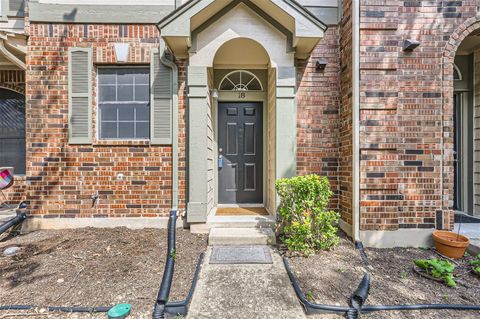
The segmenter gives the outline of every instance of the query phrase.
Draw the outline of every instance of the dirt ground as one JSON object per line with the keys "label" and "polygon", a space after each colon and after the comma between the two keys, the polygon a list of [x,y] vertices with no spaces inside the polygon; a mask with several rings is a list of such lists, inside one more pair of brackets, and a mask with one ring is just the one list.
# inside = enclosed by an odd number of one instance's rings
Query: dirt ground
{"label": "dirt ground", "polygon": [[[163,273],[166,250],[166,230],[152,229],[132,230],[125,228],[104,229],[84,228],[85,229],[39,231],[11,238],[4,235],[0,237],[0,305],[21,304],[44,306],[110,306],[124,302],[132,304],[132,318],[150,318],[153,307]],[[183,300],[189,289],[199,255],[206,250],[207,242],[206,236],[195,235],[186,230],[177,229],[177,249],[175,271],[170,300]],[[80,315],[60,313],[39,315],[45,310],[41,308],[19,317],[50,318],[106,318],[106,314],[98,315]],[[12,246],[21,246],[20,252],[11,257],[2,256],[4,249]],[[0,311],[0,318],[8,318],[19,312],[7,311]]]}
{"label": "dirt ground", "polygon": [[[413,271],[413,259],[439,257],[434,251],[409,248],[394,248],[392,249],[365,249],[370,260],[372,278],[370,293],[367,304],[382,304],[441,303],[480,304],[480,279],[475,275],[468,273],[460,277],[457,281],[457,288],[451,288],[442,283],[421,277]],[[358,285],[363,276],[364,270],[362,261],[358,252],[352,243],[342,236],[340,245],[332,251],[322,252],[309,258],[295,257],[290,257],[289,262],[306,296],[312,297],[315,303],[347,305],[351,295]],[[469,319],[480,318],[480,312],[436,311],[404,311],[400,312],[378,312],[370,314],[363,314],[361,318],[408,318],[437,319],[460,318]],[[310,318],[342,318],[338,316],[315,315]]]}

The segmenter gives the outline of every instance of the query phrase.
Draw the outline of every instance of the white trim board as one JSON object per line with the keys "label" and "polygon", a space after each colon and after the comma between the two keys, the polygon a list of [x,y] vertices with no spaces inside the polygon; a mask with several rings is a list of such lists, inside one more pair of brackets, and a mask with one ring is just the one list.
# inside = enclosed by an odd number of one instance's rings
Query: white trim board
{"label": "white trim board", "polygon": [[364,231],[360,231],[359,239],[362,241],[365,247],[383,248],[404,247],[430,247],[433,245],[432,232],[436,229],[400,229],[396,230],[388,231],[377,230],[379,231],[372,230]]}
{"label": "white trim board", "polygon": [[[28,218],[23,222],[22,229],[22,233],[25,233],[45,229],[72,229],[89,227],[100,228],[105,228],[126,227],[130,229],[136,229],[155,228],[160,229],[167,228],[169,217],[143,217],[119,218],[111,217],[109,218]],[[177,220],[177,228],[184,226],[180,219]]]}

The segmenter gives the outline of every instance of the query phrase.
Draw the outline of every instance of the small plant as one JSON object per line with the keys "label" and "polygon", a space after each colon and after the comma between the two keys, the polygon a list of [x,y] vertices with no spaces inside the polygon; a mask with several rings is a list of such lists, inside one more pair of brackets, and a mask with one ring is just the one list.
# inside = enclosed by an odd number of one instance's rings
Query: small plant
{"label": "small plant", "polygon": [[437,259],[431,258],[433,259],[420,259],[414,260],[415,265],[424,270],[430,275],[435,278],[443,280],[448,286],[452,287],[456,287],[456,283],[453,276],[453,272],[455,268],[455,265],[446,260],[441,259]]}
{"label": "small plant", "polygon": [[306,294],[306,297],[308,301],[312,302],[313,300],[313,293],[310,289]]}
{"label": "small plant", "polygon": [[480,276],[480,255],[479,253],[474,259],[470,261],[470,266],[471,264],[474,273]]}
{"label": "small plant", "polygon": [[449,297],[448,293],[445,293],[443,297],[445,300],[446,301],[448,301]]}
{"label": "small plant", "polygon": [[400,273],[400,277],[403,279],[406,279],[408,276],[408,272],[407,271],[403,271]]}
{"label": "small plant", "polygon": [[177,255],[176,250],[172,250],[170,253],[170,257],[174,260],[176,260]]}
{"label": "small plant", "polygon": [[337,212],[327,210],[330,199],[333,194],[330,188],[329,182],[327,178],[312,174],[313,175],[300,176],[289,178],[280,179],[276,181],[276,189],[281,199],[279,208],[280,228],[284,235],[283,240],[289,250],[300,252],[306,255],[312,254],[315,250],[324,250],[329,249],[339,243],[339,237],[337,234],[337,224],[340,216]]}

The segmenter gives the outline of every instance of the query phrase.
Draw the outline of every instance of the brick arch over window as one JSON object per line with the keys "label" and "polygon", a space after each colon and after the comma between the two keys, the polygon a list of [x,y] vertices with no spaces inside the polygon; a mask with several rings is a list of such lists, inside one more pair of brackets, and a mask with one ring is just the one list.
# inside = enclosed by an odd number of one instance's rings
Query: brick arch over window
{"label": "brick arch over window", "polygon": [[444,48],[442,66],[442,78],[443,76],[442,87],[443,97],[442,101],[443,121],[442,125],[443,129],[443,168],[442,166],[443,195],[448,195],[448,199],[443,201],[442,208],[444,212],[444,224],[450,224],[453,228],[453,209],[454,187],[454,159],[453,155],[454,139],[453,135],[454,125],[453,121],[454,103],[453,99],[454,93],[454,82],[453,78],[454,72],[454,60],[459,47],[465,38],[475,31],[480,30],[480,15],[466,20],[456,28],[456,29],[451,35]]}

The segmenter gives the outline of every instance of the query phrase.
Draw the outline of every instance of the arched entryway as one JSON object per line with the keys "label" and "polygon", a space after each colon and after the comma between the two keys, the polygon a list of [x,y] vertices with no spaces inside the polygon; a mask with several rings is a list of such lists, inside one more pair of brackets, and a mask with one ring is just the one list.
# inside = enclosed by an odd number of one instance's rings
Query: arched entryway
{"label": "arched entryway", "polygon": [[445,53],[444,76],[444,123],[450,123],[444,131],[448,134],[444,136],[444,162],[447,167],[444,171],[449,173],[444,176],[444,189],[448,190],[450,200],[448,209],[452,209],[457,213],[464,213],[470,215],[480,215],[480,84],[480,20],[473,18],[460,25],[447,45]]}
{"label": "arched entryway", "polygon": [[0,167],[14,167],[14,174],[25,174],[26,170],[26,154],[25,131],[25,96],[17,92],[4,88],[0,88]]}
{"label": "arched entryway", "polygon": [[210,89],[215,93],[211,94],[214,133],[213,164],[215,192],[214,206],[244,205],[264,207],[273,214],[274,192],[273,186],[275,175],[274,155],[275,147],[274,125],[275,121],[273,96],[269,101],[269,97],[274,91],[269,80],[269,73],[275,72],[271,67],[270,56],[263,46],[254,40],[246,38],[237,38],[226,42],[217,51],[213,60],[213,65],[209,69],[210,81]]}
{"label": "arched entryway", "polygon": [[[296,172],[296,77],[295,58],[307,58],[326,31],[326,26],[307,11],[293,2],[280,0],[276,2],[258,0],[218,1],[199,0],[190,2],[158,23],[162,38],[176,57],[188,59],[187,79],[188,99],[188,121],[187,126],[188,146],[188,178],[187,221],[191,226],[197,223],[205,223],[220,202],[219,198],[218,165],[222,165],[218,150],[219,136],[217,112],[222,102],[237,103],[256,103],[255,107],[245,104],[238,111],[259,114],[257,131],[263,145],[258,151],[261,158],[255,158],[255,165],[245,162],[250,171],[244,169],[243,173],[259,176],[254,185],[252,179],[242,184],[248,189],[254,189],[258,196],[252,199],[240,200],[246,204],[250,201],[265,206],[273,216],[277,203],[273,184],[278,178],[294,176]],[[236,76],[244,75],[252,79],[259,79],[261,90],[245,90],[242,83],[236,83],[242,90],[221,90],[218,83],[229,74]],[[248,123],[238,122],[242,126]]]}

